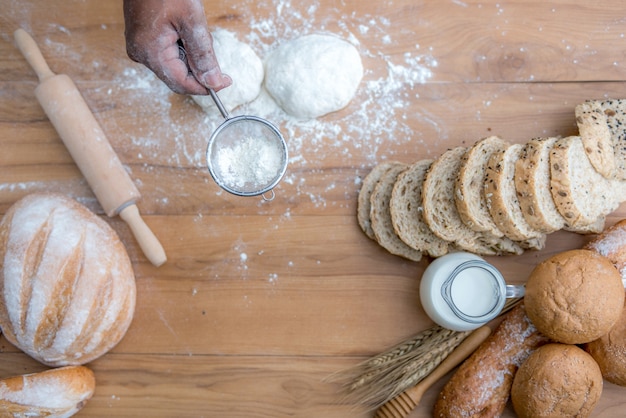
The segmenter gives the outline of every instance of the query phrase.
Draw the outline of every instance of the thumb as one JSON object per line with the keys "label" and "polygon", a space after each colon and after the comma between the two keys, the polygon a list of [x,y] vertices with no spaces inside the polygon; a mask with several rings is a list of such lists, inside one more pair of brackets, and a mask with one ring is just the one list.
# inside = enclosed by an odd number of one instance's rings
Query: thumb
{"label": "thumb", "polygon": [[184,25],[180,29],[180,36],[186,51],[189,66],[194,76],[200,84],[217,91],[231,84],[231,79],[221,71],[213,46],[213,39],[206,25],[196,22],[194,26]]}

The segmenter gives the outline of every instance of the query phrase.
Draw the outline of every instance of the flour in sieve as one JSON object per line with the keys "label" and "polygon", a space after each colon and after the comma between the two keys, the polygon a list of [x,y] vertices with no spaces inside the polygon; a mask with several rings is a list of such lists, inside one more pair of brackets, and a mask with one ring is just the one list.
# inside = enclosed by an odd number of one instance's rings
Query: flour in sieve
{"label": "flour in sieve", "polygon": [[221,181],[230,188],[239,189],[246,187],[250,187],[254,189],[262,189],[272,183],[280,172],[282,165],[282,152],[273,141],[266,138],[259,138],[246,136],[232,146],[219,149],[216,154],[216,161],[217,171],[221,176]]}

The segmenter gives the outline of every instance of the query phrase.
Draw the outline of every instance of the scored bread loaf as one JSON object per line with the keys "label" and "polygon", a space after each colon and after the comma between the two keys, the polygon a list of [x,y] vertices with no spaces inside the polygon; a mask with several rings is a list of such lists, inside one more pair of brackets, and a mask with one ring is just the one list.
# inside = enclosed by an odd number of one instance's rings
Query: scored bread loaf
{"label": "scored bread loaf", "polygon": [[415,261],[420,261],[422,257],[422,252],[414,249],[402,241],[397,235],[393,227],[389,205],[394,185],[398,176],[409,167],[403,164],[397,164],[386,171],[381,177],[375,187],[370,197],[370,219],[371,225],[376,241],[384,248],[392,254],[400,256]]}
{"label": "scored bread loaf", "polygon": [[557,231],[565,227],[565,220],[557,209],[550,191],[550,166],[549,157],[553,144],[559,139],[553,136],[548,138],[535,138],[526,143],[515,166],[515,187],[521,211],[529,225],[535,230],[545,234]]}
{"label": "scored bread loaf", "polygon": [[595,251],[609,259],[613,263],[620,273],[624,282],[626,283],[626,219],[622,219],[605,230],[594,239],[586,244],[585,248]]}
{"label": "scored bread loaf", "polygon": [[461,220],[472,229],[479,232],[487,232],[495,236],[499,237],[504,235],[495,223],[489,211],[484,191],[484,179],[489,159],[494,152],[506,149],[508,142],[496,136],[491,136],[478,141],[466,151],[462,158],[455,184],[455,203]]}
{"label": "scored bread loaf", "polygon": [[605,178],[615,178],[626,180],[626,150],[624,146],[626,139],[626,100],[610,100],[589,100],[576,106],[575,110],[576,120],[585,151],[593,167]]}
{"label": "scored bread loaf", "polygon": [[31,194],[11,206],[0,223],[0,288],[0,327],[7,340],[40,362],[52,366],[85,364],[104,354],[119,342],[125,334],[133,318],[136,296],[135,278],[127,252],[114,230],[103,220],[74,200],[58,194]]}
{"label": "scored bread loaf", "polygon": [[4,417],[70,417],[83,408],[95,391],[95,377],[91,370],[83,366],[67,366],[41,372],[7,378],[0,381],[0,415]]}
{"label": "scored bread loaf", "polygon": [[371,226],[370,216],[371,206],[371,202],[370,197],[376,185],[384,173],[392,167],[402,163],[394,161],[378,163],[368,174],[364,179],[358,195],[357,204],[357,220],[361,228],[366,235],[373,240],[375,240],[375,236]]}
{"label": "scored bread loaf", "polygon": [[426,253],[432,257],[438,257],[447,254],[450,246],[448,242],[435,235],[425,223],[423,219],[422,194],[422,186],[427,171],[434,160],[419,160],[399,175],[393,188],[389,204],[392,222],[395,232],[401,240],[414,249]]}
{"label": "scored bread loaf", "polygon": [[624,195],[624,182],[619,180],[606,179],[593,167],[585,152],[581,137],[575,136],[561,138],[556,141],[550,153],[551,181],[550,180],[551,192],[557,209],[561,214],[569,227],[578,228],[594,224],[617,208]]}
{"label": "scored bread loaf", "polygon": [[542,249],[545,243],[545,234],[531,227],[526,220],[522,212],[515,188],[515,165],[521,154],[523,148],[523,144],[513,144],[503,150],[494,152],[490,158],[485,172],[484,191],[490,212],[495,223],[505,236],[520,243],[523,248]]}
{"label": "scored bread loaf", "polygon": [[424,179],[422,193],[424,221],[434,234],[463,250],[482,255],[518,254],[523,251],[521,247],[506,237],[497,237],[485,232],[477,232],[469,228],[460,217],[454,201],[456,174],[460,167],[461,159],[466,151],[466,147],[456,147],[445,152],[433,162]]}

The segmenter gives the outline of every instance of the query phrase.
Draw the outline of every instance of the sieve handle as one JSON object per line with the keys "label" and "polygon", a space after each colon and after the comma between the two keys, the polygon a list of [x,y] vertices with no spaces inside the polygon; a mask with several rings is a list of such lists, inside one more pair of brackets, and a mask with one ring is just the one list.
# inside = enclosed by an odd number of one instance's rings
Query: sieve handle
{"label": "sieve handle", "polygon": [[219,110],[221,114],[225,119],[229,119],[229,115],[227,111],[223,105],[217,94],[213,89],[209,89],[209,93]]}

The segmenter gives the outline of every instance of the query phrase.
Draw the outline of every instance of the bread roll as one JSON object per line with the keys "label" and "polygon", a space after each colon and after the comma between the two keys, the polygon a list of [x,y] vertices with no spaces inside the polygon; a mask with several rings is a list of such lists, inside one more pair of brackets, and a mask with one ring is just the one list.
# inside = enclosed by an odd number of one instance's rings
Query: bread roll
{"label": "bread roll", "polygon": [[0,416],[23,417],[70,417],[80,410],[93,395],[95,388],[95,380],[93,372],[84,366],[69,366],[61,368],[48,370],[44,372],[12,377],[0,381]]}
{"label": "bread roll", "polygon": [[595,359],[599,366],[603,376],[609,382],[622,386],[626,386],[626,306],[625,306],[618,321],[607,334],[585,345],[585,350]]}
{"label": "bread roll", "polygon": [[525,303],[528,316],[540,332],[555,341],[568,344],[583,344],[594,340],[606,334],[617,321],[623,308],[625,295],[621,276],[609,259],[593,251],[582,249],[562,252],[540,263],[531,273],[526,285]]}
{"label": "bread roll", "polygon": [[563,344],[547,344],[537,349],[521,366],[515,376],[511,390],[511,398],[515,411],[520,418],[576,417],[583,418],[590,416],[602,393],[603,382],[599,367],[591,356],[576,346]]}
{"label": "bread roll", "polygon": [[112,228],[104,221],[74,200],[55,194],[33,194],[22,199],[10,208],[0,223],[0,289],[0,326],[7,340],[37,360],[50,366],[79,365],[91,361],[105,353],[120,341],[130,325],[135,309],[136,290],[133,270],[125,248]]}

